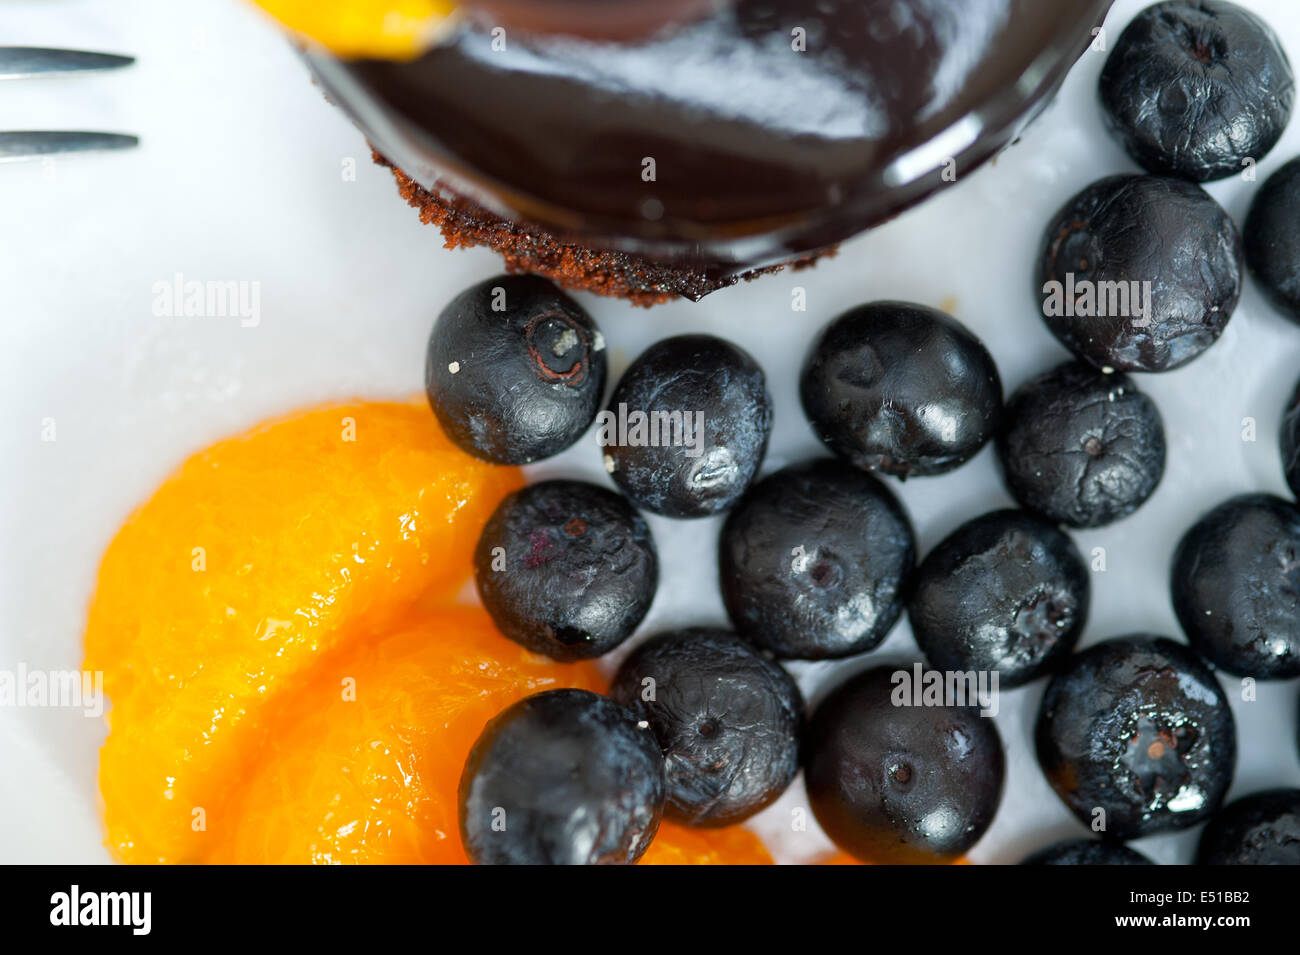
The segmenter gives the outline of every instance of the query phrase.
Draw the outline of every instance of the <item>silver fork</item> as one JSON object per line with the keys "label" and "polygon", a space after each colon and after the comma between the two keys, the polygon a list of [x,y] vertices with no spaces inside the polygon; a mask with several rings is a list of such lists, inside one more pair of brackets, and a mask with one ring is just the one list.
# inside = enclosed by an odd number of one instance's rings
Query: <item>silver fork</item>
{"label": "silver fork", "polygon": [[[94,52],[31,47],[0,46],[0,80],[29,78],[65,73],[118,69],[134,63],[134,57]],[[139,138],[129,134],[95,131],[30,130],[26,131],[0,131],[0,162],[16,161],[53,154],[97,150],[115,150],[131,148],[139,145]]]}

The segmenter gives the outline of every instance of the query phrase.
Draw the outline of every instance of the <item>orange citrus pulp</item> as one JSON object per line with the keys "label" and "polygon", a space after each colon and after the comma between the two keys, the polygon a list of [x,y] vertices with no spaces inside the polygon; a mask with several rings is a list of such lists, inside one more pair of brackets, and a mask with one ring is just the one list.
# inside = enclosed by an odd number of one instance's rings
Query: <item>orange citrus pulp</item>
{"label": "orange citrus pulp", "polygon": [[654,840],[639,862],[643,865],[771,865],[773,860],[758,836],[747,830],[735,826],[716,829],[692,829],[665,822],[661,826]]}
{"label": "orange citrus pulp", "polygon": [[[559,685],[603,689],[592,664],[562,665],[531,654],[501,636],[482,609],[458,604],[480,526],[501,498],[522,484],[518,470],[485,465],[452,447],[423,403],[358,403],[320,408],[268,423],[203,450],[186,461],[119,530],[102,562],[86,633],[86,667],[102,671],[113,710],[99,769],[109,847],[126,862],[307,863],[466,863],[457,827],[457,785],[469,749],[489,719],[523,696]],[[758,837],[739,829],[703,832],[666,825],[644,859],[647,864],[771,863]]]}
{"label": "orange citrus pulp", "polygon": [[[321,408],[263,425],[200,452],[187,460],[121,528],[103,558],[86,631],[86,668],[104,672],[111,732],[101,754],[100,780],[110,847],[125,862],[203,862],[232,827],[222,808],[260,764],[279,698],[313,684],[334,657],[379,640],[411,623],[422,605],[450,604],[468,576],[473,545],[483,521],[501,497],[522,484],[517,470],[492,467],[460,452],[442,435],[427,408],[417,404],[362,403]],[[419,620],[431,640],[459,641],[468,627],[428,610]],[[507,662],[515,646],[499,638]],[[520,677],[519,693],[526,692],[530,677]],[[555,667],[556,682],[570,671]]]}
{"label": "orange citrus pulp", "polygon": [[448,0],[256,0],[257,4],[291,31],[320,45],[341,56],[366,56],[395,59],[409,59],[419,54],[428,44],[433,33],[455,10],[457,4]]}

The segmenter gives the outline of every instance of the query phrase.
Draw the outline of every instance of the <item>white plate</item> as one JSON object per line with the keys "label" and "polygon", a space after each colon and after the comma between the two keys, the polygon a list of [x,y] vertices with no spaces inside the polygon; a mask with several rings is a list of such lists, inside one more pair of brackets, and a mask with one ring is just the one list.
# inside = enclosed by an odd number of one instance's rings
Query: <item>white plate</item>
{"label": "white plate", "polygon": [[[436,313],[454,293],[500,268],[488,251],[450,252],[398,197],[388,173],[372,166],[360,135],[321,97],[279,35],[255,11],[234,0],[8,0],[0,16],[6,42],[132,52],[141,62],[123,73],[0,83],[0,124],[7,128],[110,128],[140,133],[140,151],[0,167],[0,314],[6,475],[0,668],[78,668],[86,604],[101,552],[124,517],[191,451],[276,413],[329,398],[402,396],[420,389],[425,338]],[[1094,92],[1103,54],[1089,52],[1054,105],[998,163],[887,226],[853,241],[813,271],[771,277],[708,297],[646,311],[584,295],[611,345],[615,372],[658,337],[693,329],[738,341],[763,363],[777,407],[768,469],[820,452],[798,407],[794,383],[805,346],[818,327],[847,307],[881,297],[947,305],[991,347],[1008,391],[1066,356],[1038,317],[1030,279],[1036,244],[1049,216],[1076,190],[1101,175],[1135,168],[1103,130]],[[1138,629],[1180,635],[1167,593],[1167,565],[1176,539],[1204,509],[1241,490],[1285,491],[1276,439],[1282,404],[1300,372],[1300,329],[1271,312],[1251,284],[1222,340],[1200,360],[1175,373],[1139,379],[1163,411],[1170,447],[1165,482],[1147,506],[1121,524],[1076,535],[1081,548],[1106,547],[1109,570],[1097,575],[1085,644]],[[67,710],[0,708],[0,862],[108,862],[101,837],[94,769],[103,724]],[[1004,694],[997,722],[1010,757],[1006,794],[994,825],[970,856],[978,862],[1010,862],[1057,838],[1085,833],[1050,792],[1033,758],[1029,729],[1044,682]],[[716,521],[652,521],[665,567],[660,591],[644,629],[726,620],[714,583]],[[1296,743],[1296,682],[1261,684],[1257,703],[1242,703],[1235,682],[1225,679],[1238,721],[1241,756],[1232,796],[1275,785],[1300,785]],[[894,486],[914,517],[923,551],[971,515],[1009,504],[988,450],[954,474]],[[261,322],[154,317],[153,286],[179,273],[191,279],[261,282]],[[791,810],[804,804],[798,784],[755,822],[787,861],[808,858],[830,847],[821,835],[790,833]],[[1291,0],[1248,0],[1279,32],[1300,68],[1300,11]],[[536,471],[606,480],[594,442],[586,441]],[[1189,860],[1196,833],[1142,839],[1136,846],[1164,863]],[[1240,223],[1257,185],[1238,178],[1209,187]],[[1300,118],[1259,168],[1259,181],[1300,151]],[[905,619],[877,654],[916,655]],[[1143,3],[1120,0],[1108,23],[1111,40]],[[823,664],[796,667],[809,692],[837,667]],[[795,286],[807,288],[808,312],[790,311]],[[1245,418],[1257,421],[1258,441],[1242,441]],[[42,441],[46,419],[54,419],[57,441]]]}

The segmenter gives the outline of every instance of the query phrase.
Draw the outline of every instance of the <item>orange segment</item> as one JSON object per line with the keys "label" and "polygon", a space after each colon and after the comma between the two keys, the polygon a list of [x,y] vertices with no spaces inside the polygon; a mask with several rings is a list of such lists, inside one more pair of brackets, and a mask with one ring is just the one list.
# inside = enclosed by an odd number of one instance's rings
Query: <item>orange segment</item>
{"label": "orange segment", "polygon": [[[818,864],[823,865],[872,865],[875,863],[865,863],[861,862],[854,857],[844,852],[838,852],[833,855],[819,861]],[[952,865],[967,865],[971,864],[965,858],[961,858],[951,863],[945,863]]]}
{"label": "orange segment", "polygon": [[459,776],[471,748],[487,721],[523,696],[562,685],[601,690],[601,680],[591,664],[561,665],[531,654],[499,635],[484,611],[464,607],[418,617],[408,627],[373,646],[357,646],[337,658],[296,691],[272,719],[277,730],[242,785],[242,795],[210,829],[214,862],[303,864],[310,863],[464,864],[468,861],[461,846],[457,818]]}
{"label": "orange segment", "polygon": [[469,576],[472,548],[481,525],[501,497],[521,484],[518,472],[476,461],[450,445],[423,404],[363,403],[322,408],[264,425],[193,455],[123,526],[103,558],[86,634],[86,668],[104,671],[111,732],[101,755],[100,779],[110,846],[125,862],[201,861],[211,840],[204,834],[223,824],[222,799],[253,767],[264,736],[267,703],[306,679],[333,650],[385,634],[432,592],[449,601]]}
{"label": "orange segment", "polygon": [[644,865],[771,865],[773,860],[758,836],[746,829],[735,827],[716,829],[692,829],[664,822],[651,845],[639,862]]}
{"label": "orange segment", "polygon": [[323,46],[341,56],[369,56],[396,59],[409,59],[419,54],[429,43],[436,30],[457,7],[451,0],[255,0],[258,4],[290,30]]}
{"label": "orange segment", "polygon": [[[482,609],[457,605],[481,525],[502,497],[522,484],[518,471],[480,463],[449,444],[423,403],[358,403],[319,408],[260,426],[190,457],[125,524],[105,552],[86,630],[86,667],[104,672],[112,729],[101,754],[100,781],[110,848],[129,862],[328,863],[464,863],[457,822],[459,779],[467,754],[487,721],[524,695],[559,686],[604,687],[594,664],[561,665],[529,653],[500,635]],[[693,830],[665,824],[643,861],[649,864],[771,864],[759,837],[743,829]]]}

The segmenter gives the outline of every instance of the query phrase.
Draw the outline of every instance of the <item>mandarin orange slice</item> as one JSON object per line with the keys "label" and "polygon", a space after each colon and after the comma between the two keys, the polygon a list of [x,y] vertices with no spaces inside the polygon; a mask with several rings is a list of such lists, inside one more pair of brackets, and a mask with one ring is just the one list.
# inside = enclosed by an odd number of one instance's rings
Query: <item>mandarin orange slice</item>
{"label": "mandarin orange slice", "polygon": [[456,3],[449,0],[256,0],[257,4],[294,33],[311,40],[342,56],[368,56],[409,60],[426,47],[437,29],[456,8]]}
{"label": "mandarin orange slice", "polygon": [[191,456],[122,527],[103,558],[86,632],[86,668],[104,672],[111,732],[101,754],[100,779],[110,848],[125,862],[182,862],[206,859],[216,830],[229,827],[222,806],[258,766],[275,700],[318,679],[316,672],[334,652],[351,652],[392,632],[422,600],[451,602],[469,575],[470,555],[480,527],[499,499],[522,483],[517,471],[477,462],[451,445],[423,404],[363,403],[321,408],[261,426]]}
{"label": "mandarin orange slice", "polygon": [[590,664],[562,665],[531,654],[499,635],[482,609],[464,608],[419,615],[407,627],[375,644],[350,647],[295,690],[271,718],[275,731],[220,820],[210,820],[211,861],[235,863],[350,863],[467,864],[458,829],[458,782],[469,751],[486,723],[512,703],[532,693],[565,685],[602,690],[600,676]]}
{"label": "mandarin orange slice", "polygon": [[694,829],[663,822],[652,844],[639,861],[643,865],[772,865],[773,860],[758,836],[748,830],[735,826],[716,829]]}

